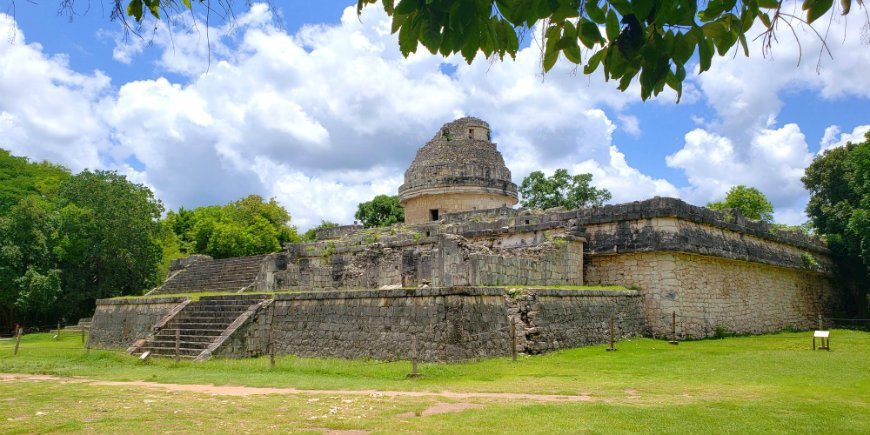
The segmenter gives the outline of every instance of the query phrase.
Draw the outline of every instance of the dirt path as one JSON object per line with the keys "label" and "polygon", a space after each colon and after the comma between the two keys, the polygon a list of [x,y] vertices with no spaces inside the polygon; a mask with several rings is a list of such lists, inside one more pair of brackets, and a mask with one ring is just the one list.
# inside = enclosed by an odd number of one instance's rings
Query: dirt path
{"label": "dirt path", "polygon": [[106,381],[77,377],[64,377],[45,375],[15,374],[0,374],[0,382],[23,381],[44,381],[74,383],[86,383],[94,385],[129,387],[138,387],[156,390],[200,393],[213,395],[234,396],[268,395],[272,394],[295,395],[337,395],[383,397],[435,397],[464,400],[469,399],[519,400],[545,402],[571,402],[592,401],[593,397],[586,395],[561,395],[506,393],[455,392],[451,391],[429,392],[372,390],[305,390],[293,388],[252,387],[238,386],[219,386],[208,384],[171,384],[140,381]]}

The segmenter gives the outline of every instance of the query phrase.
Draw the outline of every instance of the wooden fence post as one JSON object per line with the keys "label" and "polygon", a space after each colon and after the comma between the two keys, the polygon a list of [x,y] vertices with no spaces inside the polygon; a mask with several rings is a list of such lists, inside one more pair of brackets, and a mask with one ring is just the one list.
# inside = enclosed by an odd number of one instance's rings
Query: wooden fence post
{"label": "wooden fence post", "polygon": [[269,354],[270,364],[270,369],[274,369],[275,365],[274,339],[273,331],[274,325],[274,318],[275,304],[274,299],[271,304],[270,316],[269,320],[268,343]]}
{"label": "wooden fence post", "polygon": [[672,340],[668,343],[675,345],[676,345],[680,342],[677,341],[676,334],[676,313],[675,310],[672,314]]}
{"label": "wooden fence post", "polygon": [[414,378],[421,376],[418,371],[418,366],[417,357],[418,359],[417,350],[417,345],[416,332],[411,337],[411,348],[412,368],[412,372],[407,377]]}
{"label": "wooden fence post", "polygon": [[614,329],[614,317],[615,316],[611,315],[609,321],[609,342],[610,344],[608,348],[606,348],[606,351],[615,351],[617,350],[614,345],[615,344]]}
{"label": "wooden fence post", "polygon": [[516,328],[516,324],[513,318],[511,318],[511,326],[510,330],[511,338],[511,347],[512,361],[517,361],[517,345]]}
{"label": "wooden fence post", "polygon": [[18,351],[21,339],[22,331],[23,327],[18,327],[16,337],[16,342],[14,350],[14,355],[17,356]]}
{"label": "wooden fence post", "polygon": [[176,327],[175,334],[175,362],[179,362],[180,360],[180,329]]}

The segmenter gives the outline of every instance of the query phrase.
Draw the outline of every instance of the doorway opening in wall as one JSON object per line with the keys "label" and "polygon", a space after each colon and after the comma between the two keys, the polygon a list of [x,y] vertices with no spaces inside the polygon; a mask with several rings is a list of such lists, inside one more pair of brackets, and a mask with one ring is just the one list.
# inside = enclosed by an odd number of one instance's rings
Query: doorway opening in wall
{"label": "doorway opening in wall", "polygon": [[437,209],[430,209],[430,219],[431,221],[435,221],[439,220],[439,210]]}

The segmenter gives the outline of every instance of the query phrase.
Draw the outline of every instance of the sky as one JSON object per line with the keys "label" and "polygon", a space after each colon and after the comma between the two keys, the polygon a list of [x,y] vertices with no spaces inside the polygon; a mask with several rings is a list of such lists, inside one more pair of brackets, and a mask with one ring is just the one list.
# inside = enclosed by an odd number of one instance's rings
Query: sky
{"label": "sky", "polygon": [[[0,146],[16,155],[62,164],[76,172],[86,169],[111,169],[151,188],[169,210],[227,203],[253,193],[277,199],[291,214],[293,224],[305,230],[324,220],[351,224],[358,203],[380,194],[395,194],[417,149],[436,134],[442,124],[467,115],[487,120],[516,184],[532,171],[565,168],[573,173],[592,172],[594,185],[611,190],[613,204],[670,195],[698,205],[723,198],[730,187],[741,184],[759,188],[774,204],[776,222],[802,224],[808,195],[800,180],[804,170],[822,150],[861,140],[870,127],[870,30],[863,9],[818,19],[832,55],[822,54],[822,44],[807,27],[796,26],[799,42],[783,28],[771,54],[763,57],[760,38],[750,44],[751,57],[740,54],[715,58],[709,72],[688,75],[680,103],[670,91],[643,103],[637,83],[622,93],[599,73],[586,77],[562,59],[546,76],[541,73],[538,41],[529,36],[515,60],[491,61],[479,56],[470,66],[459,57],[431,56],[423,47],[406,59],[400,53],[387,16],[377,7],[367,7],[359,18],[351,1],[277,1],[239,5],[231,21],[188,14],[158,23],[148,19],[138,35],[126,34],[99,3],[75,2],[73,14],[58,14],[57,4],[0,0]],[[753,28],[749,40],[761,32]]]}

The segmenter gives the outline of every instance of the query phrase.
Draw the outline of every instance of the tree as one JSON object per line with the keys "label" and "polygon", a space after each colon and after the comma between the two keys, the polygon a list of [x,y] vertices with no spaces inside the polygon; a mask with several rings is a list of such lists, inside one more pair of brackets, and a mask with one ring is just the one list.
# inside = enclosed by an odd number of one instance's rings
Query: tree
{"label": "tree", "polygon": [[853,314],[865,314],[870,311],[870,241],[870,132],[862,143],[849,143],[845,146],[828,150],[816,157],[807,169],[802,180],[811,195],[806,210],[818,232],[825,236],[839,269],[839,277],[846,291],[846,308]]}
{"label": "tree", "polygon": [[383,227],[404,221],[404,210],[401,206],[397,195],[390,196],[386,195],[377,195],[373,200],[365,202],[359,204],[357,212],[355,214],[355,218],[362,222],[365,228],[378,227]]}
{"label": "tree", "polygon": [[[803,0],[801,16],[793,15],[791,8],[784,8],[784,0],[712,0],[708,1],[684,0],[664,1],[654,0],[382,0],[383,9],[392,17],[392,33],[398,33],[399,48],[405,56],[416,51],[420,43],[432,53],[447,56],[459,52],[470,64],[480,51],[487,57],[515,56],[519,48],[519,36],[541,21],[542,66],[546,72],[553,67],[560,55],[572,63],[583,66],[583,72],[588,75],[601,68],[606,79],[619,80],[619,90],[625,90],[638,75],[643,99],[659,94],[667,86],[675,90],[679,99],[686,74],[686,64],[697,51],[701,73],[709,69],[714,55],[725,56],[738,44],[747,57],[749,50],[746,34],[755,22],[760,22],[766,30],[761,38],[765,53],[777,39],[776,31],[784,27],[792,30],[800,21],[810,24],[833,8],[833,0]],[[841,11],[844,16],[850,12],[852,0],[840,0]],[[367,5],[379,0],[358,0],[358,13]],[[589,50],[584,59],[583,48]]]}
{"label": "tree", "polygon": [[[296,229],[289,224],[291,216],[273,197],[268,201],[257,195],[251,195],[222,206],[209,206],[188,210],[181,208],[176,212],[170,211],[162,223],[173,231],[178,242],[178,254],[205,254],[217,258],[224,258],[264,254],[278,251],[284,243],[300,240]],[[165,262],[171,260],[166,257]]]}
{"label": "tree", "polygon": [[556,207],[564,207],[570,209],[593,206],[600,206],[612,198],[611,193],[606,189],[598,189],[590,185],[592,174],[581,174],[570,176],[566,169],[557,169],[552,177],[546,177],[542,171],[534,171],[522,180],[519,190],[522,199],[521,203],[523,207],[546,209]]}
{"label": "tree", "polygon": [[[675,90],[679,99],[687,73],[685,64],[697,53],[701,73],[709,69],[714,55],[725,56],[737,45],[748,57],[749,47],[746,34],[756,22],[766,30],[760,36],[763,53],[767,54],[778,39],[778,32],[785,28],[800,42],[795,28],[803,23],[810,25],[834,7],[834,0],[803,0],[800,13],[784,0],[591,0],[357,0],[358,14],[366,6],[380,1],[384,10],[392,17],[392,33],[398,33],[399,50],[406,56],[416,51],[420,43],[433,54],[450,55],[459,52],[470,64],[480,51],[487,57],[516,57],[522,37],[537,23],[541,23],[542,66],[545,72],[553,67],[560,56],[582,67],[583,74],[591,74],[600,68],[607,80],[619,80],[619,90],[626,90],[635,77],[639,77],[641,96],[644,100],[663,91],[666,85]],[[208,0],[113,0],[111,18],[119,20],[127,31],[133,30],[127,16],[140,25],[149,16],[158,20],[194,10],[194,5],[202,4],[208,14],[215,11],[231,19],[235,16],[234,1],[212,2]],[[863,0],[839,0],[839,11],[843,16],[850,13],[853,2],[864,8]],[[77,13],[69,0],[60,0],[60,10],[72,17]],[[813,28],[814,36],[826,43],[826,37]]]}
{"label": "tree", "polygon": [[0,308],[0,321],[7,325],[14,319],[21,321],[25,317],[45,319],[52,312],[61,291],[60,274],[53,252],[58,240],[57,221],[52,204],[36,195],[31,195],[23,198],[10,208],[5,215],[0,215]]}
{"label": "tree", "polygon": [[62,182],[72,176],[66,168],[46,162],[37,163],[31,162],[26,158],[13,156],[9,151],[0,149],[0,215],[4,214],[26,196],[31,195],[48,196],[52,194]]}
{"label": "tree", "polygon": [[728,192],[724,201],[710,202],[705,207],[715,210],[738,209],[744,217],[770,223],[773,221],[773,206],[762,192],[753,187],[747,187],[743,185],[739,185],[731,188]]}
{"label": "tree", "polygon": [[137,295],[156,284],[161,278],[157,274],[163,250],[160,244],[160,231],[158,220],[163,210],[161,202],[155,198],[148,187],[130,182],[124,176],[111,171],[92,171],[84,170],[59,186],[57,206],[59,240],[54,251],[62,276],[63,292],[59,301],[70,316],[91,314],[95,299],[125,295]]}

